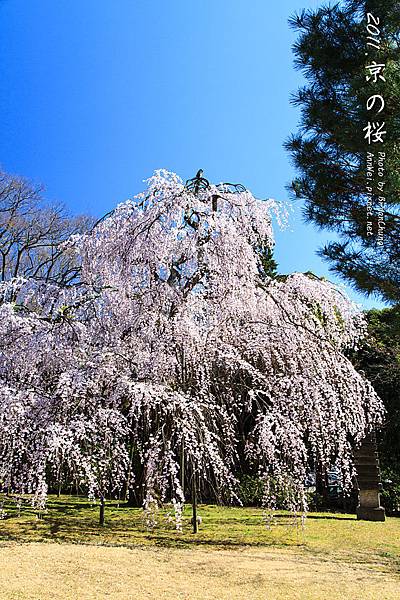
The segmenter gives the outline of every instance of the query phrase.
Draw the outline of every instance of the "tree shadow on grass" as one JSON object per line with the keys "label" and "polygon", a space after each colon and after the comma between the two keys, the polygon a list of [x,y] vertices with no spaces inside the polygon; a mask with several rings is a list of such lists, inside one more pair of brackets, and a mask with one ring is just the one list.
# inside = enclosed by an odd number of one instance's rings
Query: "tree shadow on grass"
{"label": "tree shadow on grass", "polygon": [[[206,548],[232,548],[247,547],[251,548],[282,547],[298,547],[304,545],[301,541],[293,539],[283,539],[269,538],[266,530],[264,539],[248,539],[244,536],[225,538],[223,532],[217,533],[206,529],[200,530],[198,535],[191,533],[189,528],[182,533],[167,529],[150,532],[140,523],[129,525],[125,522],[111,523],[102,527],[93,520],[76,518],[72,522],[58,517],[54,518],[47,515],[42,519],[33,522],[29,521],[15,522],[12,529],[0,528],[0,541],[21,543],[50,542],[70,544],[93,545],[134,548],[142,547],[187,548],[201,547]],[[204,535],[214,537],[200,537]]]}
{"label": "tree shadow on grass", "polygon": [[307,516],[307,520],[317,519],[326,520],[350,521],[357,521],[356,516],[344,516],[332,514],[333,515],[318,515],[308,514]]}

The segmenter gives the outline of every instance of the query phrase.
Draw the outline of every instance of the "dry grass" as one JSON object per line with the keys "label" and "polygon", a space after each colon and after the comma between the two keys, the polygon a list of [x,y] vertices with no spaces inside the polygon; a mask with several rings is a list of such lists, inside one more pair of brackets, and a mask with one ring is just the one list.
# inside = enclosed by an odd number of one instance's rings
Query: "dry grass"
{"label": "dry grass", "polygon": [[83,499],[67,497],[52,498],[49,504],[49,510],[40,521],[31,509],[26,508],[18,518],[11,508],[5,508],[13,517],[0,522],[0,600],[89,600],[93,599],[138,600],[152,599],[191,600],[279,600],[283,599],[338,600],[398,600],[400,596],[400,519],[391,518],[384,523],[359,522],[352,515],[310,514],[304,530],[289,525],[288,515],[282,514],[269,532],[264,528],[260,509],[251,508],[223,508],[203,505],[199,510],[204,521],[197,537],[190,532],[190,513],[185,514],[183,532],[179,534],[162,514],[156,531],[148,532],[142,518],[142,511],[110,503],[107,507],[106,528],[97,526],[98,510]]}
{"label": "dry grass", "polygon": [[1,562],[0,579],[0,598],[6,600],[90,600],[94,599],[131,600],[233,600],[301,600],[397,600],[400,596],[400,583],[397,577],[366,565],[344,565],[339,562],[316,560],[299,552],[265,549],[217,550],[202,550],[156,549],[152,548],[130,549],[122,547],[101,547],[64,544],[34,543],[4,547],[0,551]]}

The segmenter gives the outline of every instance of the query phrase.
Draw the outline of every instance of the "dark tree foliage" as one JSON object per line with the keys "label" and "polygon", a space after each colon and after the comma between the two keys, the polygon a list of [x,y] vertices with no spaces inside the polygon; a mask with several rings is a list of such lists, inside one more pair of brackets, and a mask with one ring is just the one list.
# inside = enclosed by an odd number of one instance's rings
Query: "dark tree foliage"
{"label": "dark tree foliage", "polygon": [[277,271],[278,265],[274,258],[273,249],[269,246],[267,242],[263,242],[256,250],[260,259],[259,270],[262,281],[268,277],[275,278],[279,275]]}
{"label": "dark tree foliage", "polygon": [[353,363],[356,368],[363,371],[372,384],[384,403],[387,413],[384,427],[379,433],[379,442],[380,458],[384,467],[396,471],[400,477],[400,327],[400,305],[394,307],[381,310],[374,309],[367,312],[368,325],[370,336],[359,351],[352,356]]}
{"label": "dark tree foliage", "polygon": [[[367,294],[376,294],[391,302],[400,301],[400,228],[399,224],[400,178],[400,2],[392,0],[347,0],[316,10],[306,10],[290,19],[290,24],[299,34],[294,46],[295,66],[304,73],[307,83],[293,96],[293,103],[301,108],[301,119],[298,132],[287,140],[286,146],[300,175],[288,186],[294,197],[305,199],[305,219],[334,233],[334,240],[319,251],[320,255],[330,262],[332,270],[350,282],[357,290]],[[367,11],[379,18],[381,50],[367,47],[366,17]],[[374,153],[373,191],[370,201],[374,213],[368,215],[368,204],[366,171],[368,152]],[[369,122],[385,123],[383,142],[368,142],[364,129]],[[373,62],[386,65],[380,76],[365,79],[371,73],[367,67]],[[372,95],[382,95],[386,104],[378,115],[381,105],[378,99],[368,111],[367,102]],[[378,164],[379,152],[385,152],[384,177],[378,177]],[[378,181],[385,181],[383,193],[386,200],[384,207],[380,206],[378,199],[383,194],[377,187]],[[384,221],[383,237],[379,237],[379,215]]]}

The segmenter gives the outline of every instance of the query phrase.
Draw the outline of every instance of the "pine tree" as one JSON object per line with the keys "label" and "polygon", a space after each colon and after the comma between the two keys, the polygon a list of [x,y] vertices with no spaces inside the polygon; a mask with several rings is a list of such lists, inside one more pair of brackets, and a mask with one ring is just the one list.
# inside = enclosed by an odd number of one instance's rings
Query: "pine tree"
{"label": "pine tree", "polygon": [[[335,239],[319,250],[319,254],[330,263],[332,271],[337,273],[363,293],[377,295],[390,302],[400,301],[400,238],[399,215],[400,193],[400,62],[400,2],[392,0],[346,0],[342,3],[303,12],[291,18],[290,24],[300,34],[294,46],[295,64],[305,75],[307,82],[293,97],[293,103],[301,108],[301,118],[298,132],[290,137],[285,144],[299,173],[289,187],[294,197],[305,199],[304,213],[307,220],[334,233]],[[384,124],[382,136],[368,136],[368,123],[375,128]],[[372,177],[367,179],[367,165],[373,165]],[[380,39],[376,45],[368,36]],[[378,171],[379,159],[384,171]],[[380,203],[379,197],[385,197],[385,202]],[[367,45],[368,41],[380,49]]]}

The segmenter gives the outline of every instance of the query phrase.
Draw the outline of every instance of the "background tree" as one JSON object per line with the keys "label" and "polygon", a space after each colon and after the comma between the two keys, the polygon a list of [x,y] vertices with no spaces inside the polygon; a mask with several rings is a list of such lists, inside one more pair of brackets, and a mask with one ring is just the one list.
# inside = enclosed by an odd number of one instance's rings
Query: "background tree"
{"label": "background tree", "polygon": [[49,204],[44,201],[41,187],[33,185],[25,179],[0,171],[0,281],[7,281],[13,278],[20,277],[67,285],[76,279],[79,269],[79,262],[62,244],[74,234],[80,234],[86,231],[93,225],[94,221],[90,216],[69,216],[61,204]]}
{"label": "background tree", "polygon": [[[386,508],[393,511],[400,502],[400,351],[400,306],[395,307],[381,310],[372,309],[366,313],[370,335],[352,357],[353,364],[366,375],[383,401],[387,412],[383,426],[378,436],[380,460],[383,469],[384,491],[383,497],[386,502]],[[392,483],[384,483],[389,479]]]}
{"label": "background tree", "polygon": [[[294,95],[293,103],[301,108],[301,118],[298,132],[285,143],[300,174],[289,187],[296,198],[305,199],[305,218],[321,228],[334,232],[339,237],[320,250],[320,255],[330,262],[332,270],[346,279],[358,290],[367,294],[375,293],[390,301],[400,301],[400,237],[399,216],[400,194],[400,46],[400,3],[395,0],[347,0],[315,10],[306,10],[290,19],[290,24],[299,34],[294,46],[295,64],[305,75],[307,84]],[[381,46],[379,51],[367,46],[366,14],[367,10],[379,19]],[[374,214],[368,215],[366,164],[368,151],[375,153],[374,163],[373,190],[371,198]],[[385,123],[383,143],[368,143],[364,129],[369,121]],[[385,226],[382,246],[378,234],[378,195],[386,198],[383,216]],[[381,106],[378,101],[373,110],[367,110],[367,100],[373,94],[381,95],[385,102],[384,110],[378,115]],[[384,178],[377,178],[378,151],[386,154]],[[381,72],[373,76],[367,67],[373,62],[386,65]],[[384,191],[380,192],[377,187],[378,180],[385,181]],[[372,232],[368,228],[368,222],[372,223]]]}

